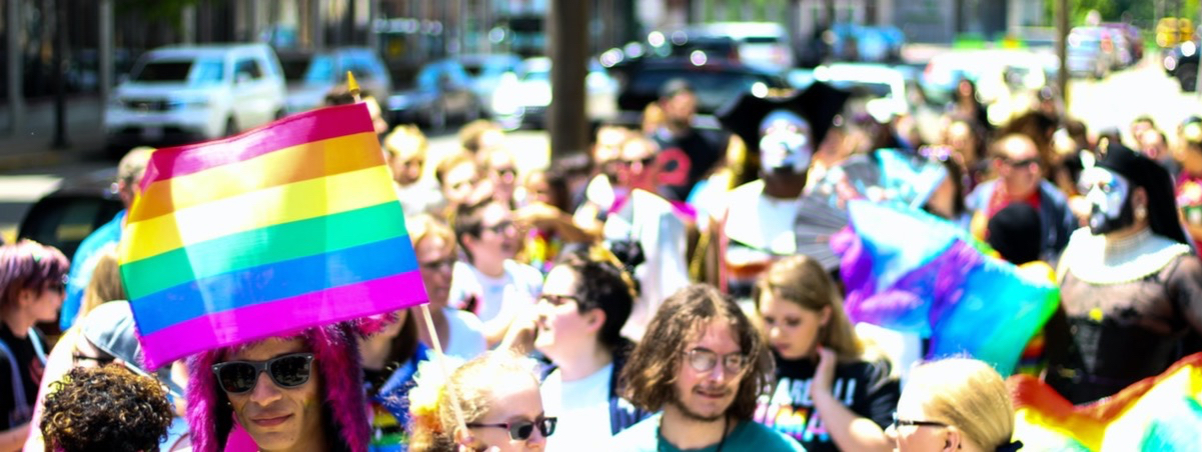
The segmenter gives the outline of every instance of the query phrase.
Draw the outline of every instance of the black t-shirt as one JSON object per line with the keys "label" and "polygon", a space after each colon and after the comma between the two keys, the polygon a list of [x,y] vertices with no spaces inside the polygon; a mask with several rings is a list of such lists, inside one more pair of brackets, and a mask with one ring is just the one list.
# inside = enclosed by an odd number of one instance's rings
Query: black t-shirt
{"label": "black t-shirt", "polygon": [[13,393],[13,386],[11,366],[9,359],[14,359],[22,380],[26,404],[31,407],[35,403],[43,371],[45,366],[35,350],[33,341],[37,339],[33,335],[29,335],[22,339],[16,338],[7,325],[1,325],[0,330],[0,338],[12,352],[12,358],[0,352],[0,430],[5,430],[19,424],[10,423],[10,417],[16,407],[16,399]]}
{"label": "black t-shirt", "polygon": [[725,132],[693,129],[686,134],[678,137],[669,136],[665,130],[655,133],[653,137],[661,149],[656,161],[660,164],[660,194],[670,201],[685,201],[694,185],[711,171],[716,163],[723,157],[729,137]]}
{"label": "black t-shirt", "polygon": [[[777,366],[775,387],[769,395],[761,397],[755,416],[755,420],[797,441],[808,451],[839,451],[816,410],[810,397],[810,388],[816,365],[809,360],[785,360],[776,355]],[[832,390],[834,396],[853,412],[877,423],[883,430],[890,424],[900,396],[900,385],[897,379],[890,376],[891,365],[884,359],[872,362],[862,361],[837,365]]]}

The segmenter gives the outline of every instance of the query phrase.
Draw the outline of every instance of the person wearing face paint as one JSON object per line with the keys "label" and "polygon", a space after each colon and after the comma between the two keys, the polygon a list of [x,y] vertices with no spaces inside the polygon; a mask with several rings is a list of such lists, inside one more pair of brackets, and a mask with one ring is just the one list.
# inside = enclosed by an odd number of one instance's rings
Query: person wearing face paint
{"label": "person wearing face paint", "polygon": [[628,399],[637,407],[652,412],[660,412],[618,434],[606,450],[635,451],[702,451],[706,452],[737,451],[805,451],[799,443],[753,420],[758,399],[770,384],[773,371],[772,358],[762,336],[736,303],[711,286],[698,284],[681,289],[666,300],[648,327],[647,337],[656,339],[639,342],[621,375]]}
{"label": "person wearing face paint", "polygon": [[1009,392],[1000,374],[985,362],[964,358],[949,358],[919,365],[912,371],[910,380],[902,393],[891,423],[886,433],[893,441],[895,452],[1013,452],[1022,449],[1022,441],[1013,441],[1015,415]]}
{"label": "person wearing face paint", "polygon": [[706,278],[733,296],[740,298],[749,296],[756,278],[774,260],[794,254],[796,247],[794,220],[798,212],[798,200],[806,186],[808,170],[815,150],[826,136],[836,115],[848,97],[847,93],[818,81],[805,90],[783,98],[762,98],[746,93],[719,113],[719,119],[748,145],[748,154],[758,156],[760,179],[738,186],[727,195],[722,208],[714,210],[707,230],[710,235],[708,252],[714,269]]}
{"label": "person wearing face paint", "polygon": [[1177,215],[1171,177],[1158,163],[1112,141],[1095,166],[1087,169],[1081,175],[1081,191],[1092,206],[1088,226],[1074,233],[1060,260],[1057,275],[1061,289],[1062,305],[1045,328],[1048,367],[1045,378],[1049,385],[1074,404],[1090,402],[1111,395],[1140,380],[1161,373],[1187,351],[1182,348],[1183,338],[1202,331],[1202,264],[1193,253]]}
{"label": "person wearing face paint", "polygon": [[759,280],[753,298],[776,362],[776,382],[772,391],[759,399],[755,420],[794,439],[810,451],[891,451],[891,445],[883,433],[897,404],[900,391],[898,379],[892,376],[888,359],[868,359],[843,309],[841,297],[834,282],[818,262],[804,255],[796,255],[775,262]]}
{"label": "person wearing face paint", "polygon": [[359,322],[344,322],[301,330],[294,335],[276,336],[238,346],[224,347],[203,352],[189,358],[188,411],[192,449],[197,452],[216,452],[235,448],[235,424],[249,436],[257,449],[265,451],[321,451],[354,452],[368,450],[370,432],[357,343],[364,329]]}

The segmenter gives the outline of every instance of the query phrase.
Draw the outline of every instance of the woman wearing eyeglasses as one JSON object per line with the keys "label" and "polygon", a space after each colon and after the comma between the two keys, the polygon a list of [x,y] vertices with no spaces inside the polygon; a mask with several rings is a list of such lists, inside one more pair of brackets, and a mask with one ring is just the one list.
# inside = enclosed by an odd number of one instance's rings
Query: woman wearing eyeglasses
{"label": "woman wearing eyeglasses", "polygon": [[816,261],[804,255],[795,255],[775,262],[757,282],[753,297],[776,362],[776,383],[769,397],[761,398],[755,420],[791,437],[810,451],[890,451],[891,445],[883,432],[896,405],[900,390],[898,380],[890,375],[890,363],[885,359],[868,360],[845,314],[834,282]]}
{"label": "woman wearing eyeglasses", "polygon": [[550,271],[535,309],[535,316],[526,326],[518,331],[553,363],[547,370],[541,388],[546,411],[560,419],[560,436],[548,440],[548,450],[576,450],[583,444],[605,444],[612,436],[647,417],[650,413],[638,410],[620,396],[618,377],[634,344],[621,336],[621,331],[631,312],[634,296],[629,277],[622,269],[618,260],[602,248],[594,247],[591,254],[570,254]]}
{"label": "woman wearing eyeglasses", "polygon": [[294,336],[270,338],[253,343],[203,352],[189,360],[188,413],[193,451],[214,452],[225,449],[235,422],[246,431],[260,450],[283,451],[363,451],[368,449],[370,430],[367,417],[357,344],[359,325],[346,322],[306,330]]}
{"label": "woman wearing eyeglasses", "polygon": [[55,320],[64,298],[64,281],[69,268],[69,261],[59,250],[26,239],[17,243],[0,246],[0,316],[4,320],[0,330],[0,393],[7,395],[0,398],[0,450],[18,450],[26,440],[42,373],[46,363],[45,345],[42,336],[33,326],[38,322],[51,322]]}
{"label": "woman wearing eyeglasses", "polygon": [[534,362],[506,351],[496,351],[487,353],[468,362],[451,373],[449,378],[443,378],[443,372],[436,366],[423,366],[418,376],[418,385],[410,391],[411,414],[413,422],[410,450],[435,452],[476,451],[505,452],[540,451],[544,449],[548,437],[555,433],[557,419],[544,414]]}
{"label": "woman wearing eyeglasses", "polygon": [[901,396],[892,424],[886,432],[894,441],[895,450],[901,452],[950,451],[975,452],[1010,452],[1022,448],[1022,442],[1011,441],[1014,427],[1014,412],[1009,393],[1001,376],[990,365],[977,360],[962,358],[951,358],[919,365],[911,373],[907,385]]}

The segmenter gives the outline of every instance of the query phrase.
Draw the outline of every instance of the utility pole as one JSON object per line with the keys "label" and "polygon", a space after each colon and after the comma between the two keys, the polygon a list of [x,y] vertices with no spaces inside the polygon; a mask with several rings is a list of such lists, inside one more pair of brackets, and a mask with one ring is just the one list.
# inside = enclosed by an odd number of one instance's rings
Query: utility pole
{"label": "utility pole", "polygon": [[585,109],[585,78],[587,74],[588,36],[588,19],[587,2],[576,0],[550,0],[545,27],[547,34],[547,53],[552,61],[551,76],[552,100],[548,108],[547,116],[552,158],[586,151],[588,143],[588,127]]}
{"label": "utility pole", "polygon": [[55,99],[55,120],[53,148],[58,149],[67,149],[70,145],[67,139],[66,120],[66,89],[65,80],[66,62],[64,55],[67,45],[66,9],[60,0],[54,3],[54,27],[53,64]]}
{"label": "utility pole", "polygon": [[1069,32],[1069,27],[1068,10],[1069,4],[1068,0],[1056,0],[1057,2],[1055,10],[1057,31],[1056,46],[1056,51],[1059,61],[1059,67],[1057,77],[1057,84],[1065,110],[1067,111],[1070,100],[1069,98],[1068,87],[1069,76],[1067,62],[1067,39]]}
{"label": "utility pole", "polygon": [[6,88],[10,122],[8,133],[15,135],[20,133],[24,126],[23,77],[23,51],[20,38],[23,29],[21,19],[21,2],[15,1],[5,1],[5,29],[7,57],[6,61],[7,73],[7,84]]}

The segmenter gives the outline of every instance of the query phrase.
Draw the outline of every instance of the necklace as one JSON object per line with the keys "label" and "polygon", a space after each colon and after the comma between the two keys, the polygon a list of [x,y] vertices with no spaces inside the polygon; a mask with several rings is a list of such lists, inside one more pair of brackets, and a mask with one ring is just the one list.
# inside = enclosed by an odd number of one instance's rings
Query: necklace
{"label": "necklace", "polygon": [[[727,437],[728,421],[729,421],[728,417],[724,415],[723,420],[722,434],[721,436],[715,452],[721,452]],[[662,418],[661,416],[657,432],[657,452],[663,451],[661,440],[666,443],[668,441],[663,437],[662,430]]]}

